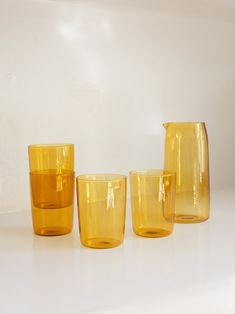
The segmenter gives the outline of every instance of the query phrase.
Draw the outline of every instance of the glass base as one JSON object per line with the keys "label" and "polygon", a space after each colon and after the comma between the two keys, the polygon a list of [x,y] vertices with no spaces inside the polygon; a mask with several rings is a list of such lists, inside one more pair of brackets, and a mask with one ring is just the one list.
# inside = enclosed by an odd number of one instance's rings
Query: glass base
{"label": "glass base", "polygon": [[198,223],[206,221],[208,218],[208,217],[193,215],[179,214],[174,216],[174,222],[177,223],[183,223],[187,224],[194,223]]}
{"label": "glass base", "polygon": [[58,236],[67,234],[71,232],[71,229],[60,227],[46,227],[44,228],[40,228],[36,230],[35,229],[35,234],[43,236]]}
{"label": "glass base", "polygon": [[32,206],[32,210],[33,226],[35,234],[43,236],[58,236],[70,233],[72,231],[73,223],[73,205],[63,208],[59,208],[49,209],[51,208],[44,209],[38,207]]}
{"label": "glass base", "polygon": [[141,228],[137,230],[136,229],[135,233],[140,236],[144,237],[155,238],[160,237],[164,237],[169,235],[173,232],[170,230],[169,230],[158,228]]}
{"label": "glass base", "polygon": [[82,244],[87,247],[99,249],[104,249],[113,248],[119,246],[122,242],[118,240],[110,238],[91,238],[93,239],[88,239],[84,241],[82,241]]}

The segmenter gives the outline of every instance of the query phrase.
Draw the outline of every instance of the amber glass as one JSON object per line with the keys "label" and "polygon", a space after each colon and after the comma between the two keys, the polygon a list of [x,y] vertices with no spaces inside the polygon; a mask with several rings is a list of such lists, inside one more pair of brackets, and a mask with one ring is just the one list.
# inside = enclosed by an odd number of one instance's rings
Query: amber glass
{"label": "amber glass", "polygon": [[175,194],[175,174],[160,170],[149,170],[145,171],[131,171],[130,174],[131,201],[132,211],[132,219],[133,231],[138,235],[145,237],[163,237],[172,233],[173,229],[174,200]]}
{"label": "amber glass", "polygon": [[166,130],[165,151],[165,168],[176,173],[176,203],[174,221],[181,223],[193,223],[205,221],[209,218],[210,206],[209,173],[208,141],[205,123],[200,122],[190,123],[165,123],[164,126]]}
{"label": "amber glass", "polygon": [[32,216],[34,232],[39,235],[53,236],[66,234],[71,232],[73,224],[73,216],[74,182],[74,148],[73,144],[45,144],[43,145],[29,145],[29,152],[30,178]]}
{"label": "amber glass", "polygon": [[81,175],[76,178],[77,186],[78,213],[79,217],[79,227],[81,243],[85,246],[95,248],[111,248],[120,245],[123,241],[125,225],[126,201],[126,177],[122,175],[110,174],[96,174],[92,175]]}

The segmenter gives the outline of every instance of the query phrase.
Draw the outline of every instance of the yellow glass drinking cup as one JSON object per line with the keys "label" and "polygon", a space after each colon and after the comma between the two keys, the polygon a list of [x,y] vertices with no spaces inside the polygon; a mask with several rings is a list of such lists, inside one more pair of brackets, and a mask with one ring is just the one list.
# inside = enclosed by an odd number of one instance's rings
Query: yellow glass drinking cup
{"label": "yellow glass drinking cup", "polygon": [[160,170],[148,170],[144,171],[130,171],[130,178],[131,199],[132,213],[132,220],[133,230],[137,235],[145,237],[163,237],[172,233],[173,229],[174,202],[175,196],[175,174]]}
{"label": "yellow glass drinking cup", "polygon": [[76,178],[77,188],[78,213],[79,217],[79,227],[81,243],[85,246],[93,248],[111,248],[120,245],[123,241],[125,227],[126,205],[126,177],[122,175],[110,174],[96,174],[92,175],[81,175]]}
{"label": "yellow glass drinking cup", "polygon": [[41,145],[30,145],[28,148],[29,154],[30,176],[31,200],[33,226],[35,234],[49,236],[62,235],[71,232],[73,224],[74,192],[74,144],[43,144]]}

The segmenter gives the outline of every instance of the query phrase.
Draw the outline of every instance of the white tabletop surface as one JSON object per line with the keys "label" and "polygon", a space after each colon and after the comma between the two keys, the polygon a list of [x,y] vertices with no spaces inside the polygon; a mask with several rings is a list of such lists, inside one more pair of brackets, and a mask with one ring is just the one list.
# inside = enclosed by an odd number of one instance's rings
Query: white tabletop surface
{"label": "white tabletop surface", "polygon": [[173,236],[159,239],[148,239],[134,236],[128,221],[124,244],[118,248],[105,250],[97,250],[85,248],[80,245],[76,221],[73,234],[59,237],[42,237],[34,235],[32,231],[30,212],[25,211],[0,215],[0,314],[6,314],[10,313],[39,314],[82,313],[86,314],[97,313],[159,313],[163,314],[174,313],[215,313],[222,314],[235,313],[235,190],[229,190],[214,193],[212,200],[212,212],[210,220],[201,224],[185,225],[176,224]]}

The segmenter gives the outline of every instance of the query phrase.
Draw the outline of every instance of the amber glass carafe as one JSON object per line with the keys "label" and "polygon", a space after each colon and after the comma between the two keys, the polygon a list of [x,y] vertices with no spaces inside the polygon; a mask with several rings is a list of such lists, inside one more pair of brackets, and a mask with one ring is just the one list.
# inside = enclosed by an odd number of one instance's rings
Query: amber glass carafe
{"label": "amber glass carafe", "polygon": [[209,172],[209,164],[208,141],[207,133],[205,123],[201,122],[186,122],[182,123],[163,123],[166,130],[165,149],[165,169],[176,173],[176,192],[174,221],[180,223],[193,223],[205,221],[209,218],[210,206]]}

